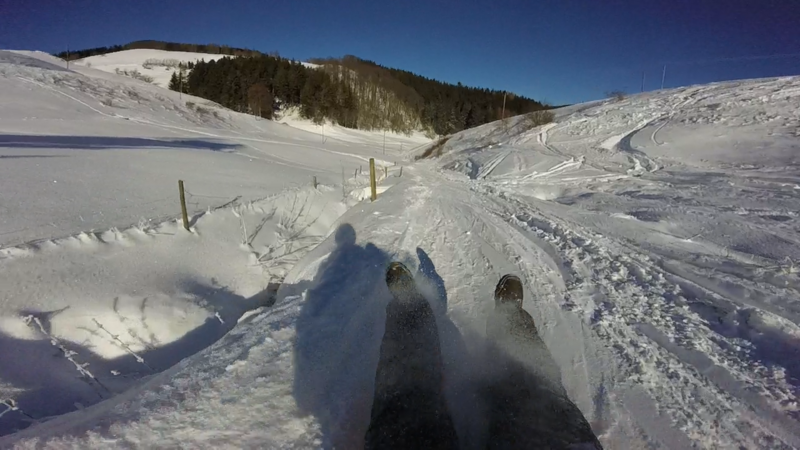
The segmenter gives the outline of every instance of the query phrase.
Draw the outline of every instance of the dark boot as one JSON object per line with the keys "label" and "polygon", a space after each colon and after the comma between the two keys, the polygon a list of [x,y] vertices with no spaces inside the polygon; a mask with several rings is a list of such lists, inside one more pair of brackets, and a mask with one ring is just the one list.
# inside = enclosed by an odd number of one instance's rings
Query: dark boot
{"label": "dark boot", "polygon": [[508,274],[503,276],[498,283],[495,289],[495,298],[496,306],[507,304],[512,304],[522,309],[523,297],[523,286],[520,279],[517,276]]}

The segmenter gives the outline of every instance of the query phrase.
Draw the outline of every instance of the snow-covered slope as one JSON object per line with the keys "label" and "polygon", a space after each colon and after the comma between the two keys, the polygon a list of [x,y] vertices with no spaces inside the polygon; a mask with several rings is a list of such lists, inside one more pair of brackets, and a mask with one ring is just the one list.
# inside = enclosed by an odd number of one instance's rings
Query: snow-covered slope
{"label": "snow-covered slope", "polygon": [[195,62],[201,60],[210,61],[222,58],[227,55],[145,49],[132,49],[84,58],[70,62],[74,65],[89,67],[112,73],[127,71],[131,72],[136,71],[142,74],[153,78],[152,83],[159,86],[167,87],[173,72],[178,71],[178,63]]}
{"label": "snow-covered slope", "polygon": [[[424,159],[388,180],[395,185],[372,203],[358,203],[334,221],[343,204],[326,213],[292,214],[287,211],[318,211],[340,187],[284,195],[274,208],[286,217],[301,217],[267,227],[267,236],[287,230],[279,254],[294,258],[277,273],[284,278],[273,306],[249,314],[211,346],[164,371],[138,379],[121,394],[93,406],[49,420],[0,439],[0,446],[59,448],[358,448],[366,429],[388,293],[382,278],[386,262],[399,259],[418,269],[417,278],[436,310],[446,371],[446,392],[464,448],[482,448],[486,421],[472,395],[500,355],[486,353],[483,339],[493,286],[503,273],[516,273],[526,281],[525,304],[562,369],[564,385],[607,448],[800,448],[798,401],[800,381],[800,282],[796,262],[800,255],[800,181],[797,131],[800,78],[783,78],[691,87],[559,110],[555,124],[530,128],[524,118],[490,124],[452,136],[442,147],[440,159]],[[235,211],[220,210],[199,218],[195,234],[180,232],[169,222],[150,238],[177,252],[185,250],[204,279],[214,276],[214,260],[226,261],[214,289],[179,290],[211,302],[221,299],[215,291],[240,293],[244,305],[257,300],[244,258],[258,258],[275,245],[237,248]],[[143,264],[131,276],[88,266],[95,282],[129,292],[152,272],[176,273],[153,263],[165,255],[106,235],[94,250],[78,244],[10,248],[1,264],[13,269],[17,286],[43,285],[18,293],[57,292],[82,265],[77,253],[114,248]],[[42,332],[16,321],[5,328],[20,327],[12,343],[40,342]],[[255,203],[243,228],[249,230],[271,213],[273,204]],[[108,359],[65,337],[77,354],[107,369]],[[38,262],[62,281],[32,278]],[[168,291],[147,287],[145,295],[167,293],[157,304],[170,305]],[[33,420],[13,411],[5,415],[20,423]],[[150,321],[142,314],[124,313],[126,320]],[[326,165],[320,148],[312,164]],[[19,384],[19,396],[36,389]],[[143,360],[158,355],[159,344]],[[103,336],[96,324],[87,328]]]}
{"label": "snow-covered slope", "polygon": [[[112,73],[137,72],[153,79],[152,84],[163,87],[167,87],[173,72],[177,71],[179,63],[197,62],[201,60],[214,61],[229,55],[147,49],[133,49],[93,56],[71,61],[70,64],[99,70]],[[311,68],[319,67],[317,64],[302,62],[304,66]]]}
{"label": "snow-covered slope", "polygon": [[350,179],[355,169],[364,168],[370,155],[379,158],[379,164],[394,163],[401,151],[424,142],[424,137],[388,135],[385,154],[383,135],[327,126],[324,143],[320,126],[300,122],[307,131],[223,109],[203,99],[183,95],[125,77],[88,68],[67,71],[57,65],[58,60],[47,55],[3,52],[0,56],[0,92],[4,99],[0,114],[0,148],[2,152],[0,203],[8,209],[0,223],[0,245],[125,226],[176,214],[177,179],[184,179],[190,192],[190,212],[202,211],[240,197],[245,200],[258,199],[288,187],[310,184],[314,175],[320,183],[341,184],[343,171]]}

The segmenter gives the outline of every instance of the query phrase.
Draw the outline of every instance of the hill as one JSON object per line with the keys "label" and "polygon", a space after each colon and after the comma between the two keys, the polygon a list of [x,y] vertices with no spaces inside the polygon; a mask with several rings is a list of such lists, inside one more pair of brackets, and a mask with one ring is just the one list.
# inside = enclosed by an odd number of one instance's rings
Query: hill
{"label": "hill", "polygon": [[[275,112],[288,107],[298,107],[303,117],[319,123],[328,120],[345,127],[367,130],[384,129],[400,132],[424,131],[431,135],[445,135],[502,118],[544,109],[546,105],[525,97],[501,91],[455,85],[434,80],[403,70],[387,68],[351,55],[338,59],[316,59],[306,64],[254,51],[220,46],[207,46],[149,41],[141,41],[122,46],[104,47],[58,55],[73,58],[77,55],[87,58],[84,63],[130,72],[134,70],[157,83],[208,99],[234,110],[271,118]],[[162,51],[177,51],[175,55],[148,53],[144,48]],[[191,59],[187,52],[203,52],[201,57]],[[170,67],[175,74],[170,82],[166,77]],[[149,58],[151,64],[140,69]],[[186,64],[178,68],[174,61]]]}
{"label": "hill", "polygon": [[220,54],[158,50],[154,49],[134,49],[100,54],[79,59],[72,59],[71,64],[128,76],[166,88],[174,72],[181,67],[186,67],[200,60],[211,61],[219,59],[226,55]]}

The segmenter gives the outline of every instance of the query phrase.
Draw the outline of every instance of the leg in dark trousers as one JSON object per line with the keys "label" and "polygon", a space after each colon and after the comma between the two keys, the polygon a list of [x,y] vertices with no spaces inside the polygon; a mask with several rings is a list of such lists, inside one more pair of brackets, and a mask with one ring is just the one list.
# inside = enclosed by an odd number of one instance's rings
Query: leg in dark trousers
{"label": "leg in dark trousers", "polygon": [[523,290],[519,277],[505,276],[498,284],[495,294],[495,312],[487,324],[487,334],[503,356],[499,364],[499,375],[484,389],[484,397],[489,409],[489,438],[487,449],[602,449],[590,426],[579,409],[568,397],[562,384],[560,371],[554,359],[539,335],[532,317],[522,309]]}
{"label": "leg in dark trousers", "polygon": [[387,283],[393,296],[387,308],[386,328],[381,347],[375,383],[375,391],[370,424],[365,437],[365,449],[454,449],[458,447],[457,439],[451,416],[446,406],[442,386],[443,379],[440,343],[434,315],[430,305],[417,290],[410,272],[400,263],[392,263],[387,272]]}

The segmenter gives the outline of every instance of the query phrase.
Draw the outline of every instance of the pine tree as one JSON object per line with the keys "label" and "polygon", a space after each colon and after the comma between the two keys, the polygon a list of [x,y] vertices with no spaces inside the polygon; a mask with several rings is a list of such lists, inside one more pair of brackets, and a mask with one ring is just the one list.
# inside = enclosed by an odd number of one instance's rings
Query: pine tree
{"label": "pine tree", "polygon": [[177,72],[173,71],[168,87],[171,90],[175,91],[179,91],[180,89],[180,82],[178,77]]}
{"label": "pine tree", "polygon": [[283,64],[280,64],[278,68],[273,82],[273,86],[275,97],[287,103],[290,102],[288,73],[287,70]]}

